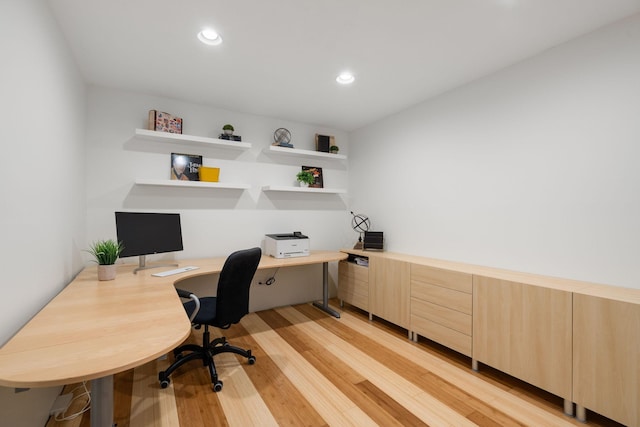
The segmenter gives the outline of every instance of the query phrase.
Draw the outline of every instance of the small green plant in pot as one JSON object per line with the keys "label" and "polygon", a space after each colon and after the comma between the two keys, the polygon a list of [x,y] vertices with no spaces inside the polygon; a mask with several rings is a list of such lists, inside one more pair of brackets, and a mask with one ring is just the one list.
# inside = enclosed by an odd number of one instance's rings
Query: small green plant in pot
{"label": "small green plant in pot", "polygon": [[234,127],[230,124],[225,124],[222,129],[225,135],[232,135],[234,131]]}
{"label": "small green plant in pot", "polygon": [[98,264],[98,279],[102,281],[115,279],[116,269],[115,263],[124,248],[121,242],[110,239],[106,240],[100,240],[92,243],[87,251],[89,253],[94,257],[94,261]]}
{"label": "small green plant in pot", "polygon": [[313,174],[311,172],[307,171],[300,171],[296,176],[297,180],[300,184],[301,187],[307,187],[315,182],[315,178]]}
{"label": "small green plant in pot", "polygon": [[337,154],[339,150],[339,147],[336,145],[332,145],[330,148],[330,153],[335,154]]}

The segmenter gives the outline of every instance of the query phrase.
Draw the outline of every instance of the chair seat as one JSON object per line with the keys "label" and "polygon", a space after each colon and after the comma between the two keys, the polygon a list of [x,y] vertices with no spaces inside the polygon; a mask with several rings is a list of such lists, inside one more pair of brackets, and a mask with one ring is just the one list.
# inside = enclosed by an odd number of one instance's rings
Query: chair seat
{"label": "chair seat", "polygon": [[[198,312],[192,322],[194,324],[206,324],[214,326],[217,326],[214,321],[216,317],[217,309],[216,305],[217,299],[216,297],[204,297],[200,299],[200,308]],[[187,313],[187,315],[189,318],[195,309],[196,305],[194,301],[189,301],[184,303],[184,307]]]}

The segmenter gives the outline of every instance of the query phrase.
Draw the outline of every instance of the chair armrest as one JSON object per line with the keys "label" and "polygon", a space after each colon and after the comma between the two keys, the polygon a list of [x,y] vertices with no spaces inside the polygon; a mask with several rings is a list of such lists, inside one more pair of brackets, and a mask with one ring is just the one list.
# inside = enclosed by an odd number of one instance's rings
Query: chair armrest
{"label": "chair armrest", "polygon": [[192,292],[176,288],[176,290],[180,298],[189,299],[190,299],[195,303],[195,307],[194,310],[189,317],[190,322],[193,322],[193,320],[197,314],[200,308],[200,302],[198,297],[194,294]]}

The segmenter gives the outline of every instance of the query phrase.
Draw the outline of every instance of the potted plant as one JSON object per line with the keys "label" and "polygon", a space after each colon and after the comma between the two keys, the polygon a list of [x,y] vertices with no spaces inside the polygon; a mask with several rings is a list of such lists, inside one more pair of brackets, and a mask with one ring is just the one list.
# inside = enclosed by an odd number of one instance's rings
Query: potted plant
{"label": "potted plant", "polygon": [[315,178],[313,174],[311,172],[307,171],[300,171],[296,176],[297,180],[299,183],[301,187],[307,187],[315,182]]}
{"label": "potted plant", "polygon": [[234,131],[234,127],[230,124],[225,124],[222,129],[224,134],[227,135],[232,135]]}
{"label": "potted plant", "polygon": [[337,154],[339,150],[339,147],[337,145],[334,145],[330,146],[330,153],[335,154]]}
{"label": "potted plant", "polygon": [[107,240],[100,240],[92,243],[90,247],[87,251],[94,257],[98,265],[98,280],[104,281],[115,279],[116,271],[115,263],[118,257],[124,248],[121,243],[111,239]]}

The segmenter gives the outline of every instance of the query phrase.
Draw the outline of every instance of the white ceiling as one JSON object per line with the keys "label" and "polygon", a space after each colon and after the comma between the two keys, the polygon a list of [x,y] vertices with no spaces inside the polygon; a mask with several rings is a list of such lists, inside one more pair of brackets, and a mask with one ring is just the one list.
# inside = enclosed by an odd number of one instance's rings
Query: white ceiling
{"label": "white ceiling", "polygon": [[[619,19],[640,12],[640,0],[199,0],[48,0],[88,83],[120,88],[200,103],[242,112],[258,114],[349,131],[353,130]],[[219,47],[206,46],[197,40],[196,33],[206,26],[214,27],[225,39]],[[347,87],[338,85],[334,78],[345,69],[356,74],[356,83]]]}

